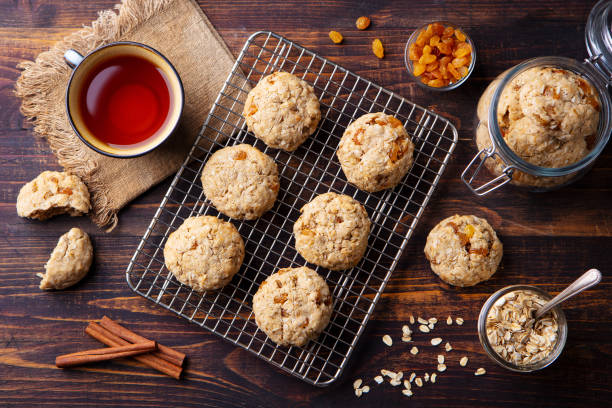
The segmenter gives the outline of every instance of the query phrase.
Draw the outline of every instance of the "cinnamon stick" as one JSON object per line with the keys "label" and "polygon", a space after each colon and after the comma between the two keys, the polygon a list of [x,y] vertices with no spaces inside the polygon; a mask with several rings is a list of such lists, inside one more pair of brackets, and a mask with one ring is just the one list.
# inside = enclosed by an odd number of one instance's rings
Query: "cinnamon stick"
{"label": "cinnamon stick", "polygon": [[[115,335],[120,337],[132,343],[139,343],[147,341],[149,340],[141,336],[118,324],[106,316],[103,316],[100,322],[100,325]],[[182,366],[185,358],[185,354],[163,345],[158,344],[158,352],[153,353],[158,357],[178,366]]]}
{"label": "cinnamon stick", "polygon": [[[182,368],[156,356],[154,352],[147,354],[137,355],[133,358],[154,369],[178,380],[182,372]],[[130,344],[129,342],[113,334],[95,322],[91,322],[85,331],[88,335],[109,346],[113,347]]]}
{"label": "cinnamon stick", "polygon": [[148,341],[124,346],[104,348],[100,349],[86,350],[74,353],[63,355],[56,357],[56,366],[62,368],[77,366],[93,362],[107,361],[118,358],[132,356],[145,353],[150,352],[156,349],[156,343],[153,341]]}

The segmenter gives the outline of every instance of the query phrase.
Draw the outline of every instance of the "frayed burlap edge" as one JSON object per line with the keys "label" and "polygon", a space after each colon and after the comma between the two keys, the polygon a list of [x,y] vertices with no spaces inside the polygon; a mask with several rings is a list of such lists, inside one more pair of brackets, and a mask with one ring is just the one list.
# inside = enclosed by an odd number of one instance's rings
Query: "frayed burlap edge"
{"label": "frayed burlap edge", "polygon": [[99,13],[99,17],[92,24],[68,36],[56,44],[49,50],[38,55],[35,61],[26,61],[17,65],[23,71],[16,83],[16,95],[22,99],[21,111],[27,122],[33,124],[34,132],[46,138],[59,163],[65,170],[77,175],[86,183],[90,192],[93,210],[89,214],[93,222],[100,227],[108,226],[107,232],[113,230],[118,223],[117,210],[109,207],[109,199],[102,184],[96,179],[95,174],[98,168],[98,163],[87,159],[81,146],[75,143],[74,133],[65,115],[58,116],[46,108],[58,102],[50,98],[50,91],[71,71],[62,58],[67,49],[74,49],[85,54],[104,44],[120,40],[124,35],[175,1],[173,0],[123,0],[121,4],[116,5],[115,10],[106,10]]}

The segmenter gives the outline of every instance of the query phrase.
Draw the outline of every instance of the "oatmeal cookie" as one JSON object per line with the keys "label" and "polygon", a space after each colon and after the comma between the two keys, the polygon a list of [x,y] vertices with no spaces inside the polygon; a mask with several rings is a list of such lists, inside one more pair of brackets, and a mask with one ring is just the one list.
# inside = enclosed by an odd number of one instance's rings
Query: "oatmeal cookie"
{"label": "oatmeal cookie", "polygon": [[218,289],[228,284],[240,268],[244,258],[244,243],[236,228],[230,223],[211,216],[188,217],[177,230],[170,234],[164,248],[164,256],[166,266],[177,280],[199,292]]}
{"label": "oatmeal cookie", "polygon": [[307,139],[315,130],[321,118],[320,105],[313,88],[303,80],[287,72],[276,72],[263,78],[248,94],[243,111],[249,130],[253,132],[255,136],[265,142],[268,146],[289,151],[293,151]]}
{"label": "oatmeal cookie", "polygon": [[89,270],[93,260],[93,248],[88,234],[78,228],[73,228],[61,236],[56,247],[52,252],[50,258],[45,265],[45,274],[40,273],[36,275],[42,279],[39,288],[45,290],[55,289],[57,290],[64,289],[73,285],[83,279]]}
{"label": "oatmeal cookie", "polygon": [[282,346],[301,346],[318,337],[328,324],[332,311],[332,298],[329,288],[324,279],[311,269],[307,267],[284,268],[273,274],[263,281],[253,298],[253,310],[258,327],[269,336],[271,340]]}
{"label": "oatmeal cookie", "polygon": [[[565,167],[579,161],[587,155],[590,149],[589,144],[595,139],[599,123],[600,102],[593,86],[585,79],[579,75],[567,70],[550,67],[535,67],[526,70],[514,78],[504,89],[500,97],[497,116],[501,132],[508,146],[522,159],[537,166],[549,168]],[[495,80],[489,86],[478,103],[478,114],[480,122],[477,132],[476,142],[479,149],[490,148],[492,144],[488,132],[488,110],[494,90],[499,81]],[[538,187],[552,187],[563,184],[572,177],[536,177],[515,170],[512,183],[518,185]],[[501,175],[505,166],[500,158],[485,161],[488,169],[495,175]]]}
{"label": "oatmeal cookie", "polygon": [[277,166],[273,159],[261,152],[256,148],[246,144],[243,144],[224,148],[214,153],[207,162],[202,172],[201,181],[205,195],[220,212],[232,218],[252,220],[258,218],[273,207],[279,191],[279,182]]}
{"label": "oatmeal cookie", "polygon": [[393,187],[398,184],[412,166],[414,146],[408,134],[400,121],[392,116],[380,112],[363,115],[347,127],[339,144],[337,155],[347,180],[361,189],[370,192],[374,192]]}
{"label": "oatmeal cookie", "polygon": [[443,280],[451,285],[463,287],[471,286],[488,279],[495,273],[501,260],[503,252],[503,247],[494,230],[486,220],[472,215],[455,215],[445,219],[435,226],[428,235],[425,250],[425,254],[430,263],[432,270]]}
{"label": "oatmeal cookie", "polygon": [[294,225],[293,230],[295,237],[296,249],[308,262],[334,270],[342,270],[354,267],[361,259],[366,251],[371,224],[366,211],[360,203],[349,196],[329,192],[316,197],[310,202],[303,206],[300,216]]}
{"label": "oatmeal cookie", "polygon": [[45,220],[59,214],[69,213],[72,216],[82,215],[88,212],[91,208],[89,191],[85,185],[77,176],[64,172],[48,171],[44,171],[33,180],[24,185],[21,189],[18,196],[16,206],[19,217],[25,217],[34,219]]}

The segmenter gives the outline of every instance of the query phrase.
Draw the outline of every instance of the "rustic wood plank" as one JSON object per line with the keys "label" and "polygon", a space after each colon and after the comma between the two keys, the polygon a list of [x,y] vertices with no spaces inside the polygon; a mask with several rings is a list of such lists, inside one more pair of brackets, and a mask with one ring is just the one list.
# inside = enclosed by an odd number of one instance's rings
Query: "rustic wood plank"
{"label": "rustic wood plank", "polygon": [[[557,293],[583,270],[598,265],[606,275],[612,244],[612,166],[612,149],[608,147],[590,172],[576,184],[556,192],[535,195],[509,188],[482,199],[471,195],[458,177],[475,152],[472,140],[475,101],[491,79],[510,66],[527,58],[544,55],[586,57],[583,30],[592,2],[577,1],[389,2],[339,2],[257,1],[199,2],[234,54],[238,54],[246,38],[254,31],[271,29],[404,96],[449,117],[459,130],[460,142],[451,163],[404,254],[341,380],[327,389],[315,388],[289,377],[265,362],[132,293],[125,282],[125,268],[168,186],[168,180],[141,196],[122,212],[119,227],[109,235],[98,230],[85,217],[60,217],[41,223],[17,218],[14,205],[20,186],[44,170],[59,168],[43,140],[34,136],[19,113],[19,102],[12,93],[19,60],[32,58],[75,29],[95,18],[98,10],[112,7],[116,0],[73,2],[62,0],[0,2],[0,256],[0,406],[115,406],[119,407],[198,406],[392,406],[396,405],[473,407],[560,406],[606,406],[612,404],[609,370],[612,346],[612,284],[607,278],[589,293],[568,301],[565,311],[570,325],[567,347],[559,361],[541,372],[525,375],[506,372],[489,361],[478,343],[475,324],[480,307],[490,293],[509,284],[526,282]],[[447,286],[432,274],[422,252],[427,233],[440,219],[455,213],[472,213],[487,217],[498,231],[506,250],[500,271],[487,283],[461,290]],[[457,23],[470,33],[478,47],[478,66],[469,81],[457,91],[442,94],[426,92],[410,80],[403,64],[403,45],[413,28],[438,17]],[[178,383],[128,359],[71,370],[59,370],[52,365],[55,355],[99,345],[83,332],[88,321],[106,314],[149,338],[178,348],[189,356],[186,377]],[[399,342],[401,327],[411,314],[436,317],[461,316],[467,321],[463,327],[439,324],[434,332],[454,346],[448,357],[448,371],[440,375],[435,385],[428,384],[407,401],[398,388],[372,383],[380,368],[432,373],[437,352],[425,336],[413,335],[420,352],[416,357],[409,354],[410,345]],[[91,233],[97,254],[89,276],[72,289],[56,293],[40,292],[37,277],[58,237],[73,225]],[[359,400],[353,397],[351,383],[361,377],[373,390]],[[381,37],[387,51],[382,61],[371,56],[370,41]],[[352,28],[358,15],[370,15],[372,27],[363,33]],[[331,44],[326,34],[333,28],[346,36],[342,46]],[[396,341],[391,350],[379,340],[388,332]],[[473,370],[481,365],[489,371],[484,377],[473,377]],[[456,364],[462,354],[471,358],[465,369]]]}

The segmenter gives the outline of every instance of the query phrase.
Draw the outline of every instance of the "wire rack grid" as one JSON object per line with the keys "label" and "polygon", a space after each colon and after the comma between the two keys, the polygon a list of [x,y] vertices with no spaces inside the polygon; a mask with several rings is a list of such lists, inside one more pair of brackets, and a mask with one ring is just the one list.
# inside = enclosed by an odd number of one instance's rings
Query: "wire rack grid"
{"label": "wire rack grid", "polygon": [[[340,376],[372,313],[449,160],[457,142],[457,130],[446,119],[406,100],[387,90],[272,32],[256,32],[247,40],[186,160],[177,173],[136,250],[126,271],[127,283],[137,293],[161,306],[243,348],[287,372],[317,386],[329,385]],[[263,280],[279,268],[302,265],[306,263],[292,246],[292,227],[299,214],[299,209],[317,195],[329,191],[350,195],[363,204],[373,222],[366,254],[355,268],[343,271],[332,271],[311,265],[328,282],[333,294],[333,312],[330,323],[320,336],[303,347],[278,347],[256,325],[251,307],[252,297]],[[178,228],[186,218],[195,215],[214,215],[234,223],[244,240],[246,253],[244,264],[230,283],[220,291],[199,293],[179,283],[164,266],[163,247],[169,234]],[[393,189],[375,193],[366,193],[348,184],[335,157],[336,148],[347,125],[364,113],[382,111],[401,120],[415,144],[414,163],[408,175]],[[219,148],[247,142],[274,158],[278,165],[281,188],[274,208],[255,221],[231,220],[216,211],[203,194],[199,178],[207,158]],[[269,148],[247,130],[242,112],[248,91],[264,76],[275,71],[288,71],[311,84],[321,102],[322,119],[315,133],[295,151],[291,153]]]}

